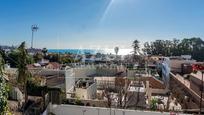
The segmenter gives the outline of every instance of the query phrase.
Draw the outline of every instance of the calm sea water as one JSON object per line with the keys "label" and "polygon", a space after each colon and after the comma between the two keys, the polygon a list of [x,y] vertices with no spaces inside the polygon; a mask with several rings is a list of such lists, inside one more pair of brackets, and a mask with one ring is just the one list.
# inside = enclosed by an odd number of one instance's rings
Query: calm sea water
{"label": "calm sea water", "polygon": [[[106,54],[115,54],[115,53],[114,49],[108,49],[102,50],[88,49],[48,49],[48,52],[51,53],[64,53],[62,54],[67,53],[80,54],[84,54],[88,53],[93,54],[99,53]],[[121,55],[125,55],[130,54],[132,50],[130,49],[119,49],[119,50],[118,54]]]}
{"label": "calm sea water", "polygon": [[102,50],[98,50],[90,49],[48,49],[48,52],[51,53],[66,53],[79,54],[84,54],[88,53],[92,54],[101,53],[106,53]]}

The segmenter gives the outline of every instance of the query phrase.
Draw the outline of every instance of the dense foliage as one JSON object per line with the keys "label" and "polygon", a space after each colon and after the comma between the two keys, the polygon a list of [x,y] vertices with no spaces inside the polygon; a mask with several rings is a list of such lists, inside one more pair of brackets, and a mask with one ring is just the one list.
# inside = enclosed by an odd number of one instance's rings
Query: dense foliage
{"label": "dense foliage", "polygon": [[43,92],[47,93],[48,91],[48,90],[47,86],[40,86],[33,83],[29,81],[27,84],[27,92],[29,95],[36,96],[43,96],[42,93],[43,95],[42,91]]}
{"label": "dense foliage", "polygon": [[151,99],[150,104],[150,109],[154,111],[157,109],[157,105],[158,101],[156,98],[152,98],[154,99]]}
{"label": "dense foliage", "polygon": [[0,76],[0,115],[2,115],[6,112],[7,106],[8,91],[8,88],[4,79],[3,76]]}
{"label": "dense foliage", "polygon": [[19,86],[20,84],[22,88],[23,86],[24,91],[23,91],[25,96],[24,100],[25,99],[24,107],[25,107],[24,109],[26,109],[26,105],[27,101],[28,103],[27,87],[26,88],[27,84],[27,81],[30,76],[31,78],[31,75],[29,71],[28,72],[27,64],[29,64],[29,57],[28,53],[26,49],[25,42],[22,42],[20,46],[16,49],[17,51],[17,57],[18,55],[17,62],[17,69],[18,73],[17,80],[19,84]]}
{"label": "dense foliage", "polygon": [[5,113],[7,110],[7,104],[8,92],[8,88],[5,80],[3,76],[4,74],[3,75],[4,67],[4,62],[3,55],[2,57],[3,52],[0,52],[0,115],[6,114]]}
{"label": "dense foliage", "polygon": [[[5,58],[6,62],[10,64],[11,67],[15,67],[15,69],[18,65],[18,61],[20,57],[18,56],[19,52],[19,49],[13,49],[15,50],[10,51],[12,52],[6,53]],[[28,64],[30,64],[34,62],[33,57],[31,55],[27,55],[26,59],[27,59]]]}
{"label": "dense foliage", "polygon": [[181,40],[176,39],[170,40],[156,40],[152,42],[145,42],[144,45],[143,51],[147,53],[148,54],[155,55],[172,56],[189,55],[191,55],[193,59],[200,61],[203,61],[204,59],[204,42],[201,38],[197,38],[193,37],[195,38],[185,38]]}
{"label": "dense foliage", "polygon": [[61,54],[53,53],[51,54],[49,54],[44,57],[46,59],[50,61],[51,62],[57,62],[62,64],[66,64],[70,63],[79,62],[80,60],[79,59],[75,59],[75,56],[71,54],[67,54],[66,53],[64,54],[63,54],[59,53]]}

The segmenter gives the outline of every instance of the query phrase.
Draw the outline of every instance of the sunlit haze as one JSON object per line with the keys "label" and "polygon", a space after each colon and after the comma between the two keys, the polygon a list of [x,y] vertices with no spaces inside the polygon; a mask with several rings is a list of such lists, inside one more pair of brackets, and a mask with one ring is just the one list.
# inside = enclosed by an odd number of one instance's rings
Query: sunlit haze
{"label": "sunlit haze", "polygon": [[1,14],[0,23],[1,45],[19,45],[22,41],[26,41],[27,46],[30,47],[31,37],[31,24],[37,24],[40,29],[34,34],[34,47],[37,48],[44,48],[43,47],[59,49],[70,48],[90,48],[103,49],[107,48],[112,49],[116,46],[118,46],[122,49],[130,49],[133,40],[138,39],[142,44],[146,41],[152,41],[158,39],[168,39],[177,38],[179,39],[191,37],[204,37],[204,23],[201,22],[204,20],[203,6],[204,2],[203,0],[128,0],[59,0],[37,0],[2,0],[0,6],[0,16]]}

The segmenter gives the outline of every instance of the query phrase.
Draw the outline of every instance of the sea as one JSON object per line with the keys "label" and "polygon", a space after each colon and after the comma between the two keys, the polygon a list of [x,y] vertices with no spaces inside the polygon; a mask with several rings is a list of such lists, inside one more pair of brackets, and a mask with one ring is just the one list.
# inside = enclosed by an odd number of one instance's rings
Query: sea
{"label": "sea", "polygon": [[[48,53],[59,53],[63,54],[67,53],[78,54],[82,55],[85,54],[94,54],[98,53],[105,54],[115,54],[115,53],[114,49],[96,49],[98,50],[94,49],[48,49]],[[132,50],[133,49],[119,49],[118,54],[119,55],[126,55],[131,54]]]}

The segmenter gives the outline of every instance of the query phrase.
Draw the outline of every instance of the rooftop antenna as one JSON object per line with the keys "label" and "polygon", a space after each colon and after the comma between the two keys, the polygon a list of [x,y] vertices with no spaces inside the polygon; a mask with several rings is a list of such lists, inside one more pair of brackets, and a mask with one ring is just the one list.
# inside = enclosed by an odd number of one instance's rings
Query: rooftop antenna
{"label": "rooftop antenna", "polygon": [[31,50],[33,48],[33,44],[34,32],[35,32],[40,28],[36,25],[32,25],[31,27],[32,33],[31,46]]}

